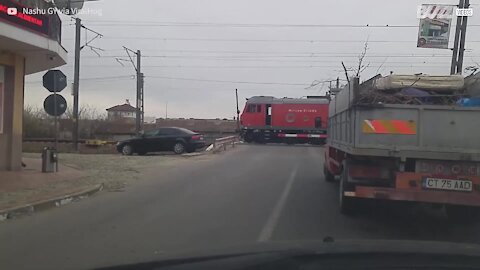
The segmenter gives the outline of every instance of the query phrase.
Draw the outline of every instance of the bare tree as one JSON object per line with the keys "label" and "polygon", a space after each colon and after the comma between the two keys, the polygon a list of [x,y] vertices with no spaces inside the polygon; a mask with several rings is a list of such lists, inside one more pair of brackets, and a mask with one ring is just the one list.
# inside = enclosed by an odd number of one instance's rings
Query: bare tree
{"label": "bare tree", "polygon": [[362,52],[358,55],[358,65],[355,67],[351,67],[347,68],[342,60],[342,66],[348,81],[349,81],[349,72],[353,72],[354,76],[359,77],[363,71],[369,67],[371,63],[365,64],[364,62],[368,49],[368,38],[364,45]]}
{"label": "bare tree", "polygon": [[[41,108],[26,105],[24,109],[23,133],[25,138],[52,138],[54,135],[54,131],[52,117],[46,114],[46,112]],[[95,138],[97,131],[104,123],[106,119],[106,113],[102,114],[95,108],[88,105],[84,105],[79,110],[79,136],[84,139]],[[61,118],[62,120],[59,128],[59,132],[70,133],[73,127],[72,118],[73,120],[73,112],[70,107]],[[68,139],[72,135],[66,135]]]}
{"label": "bare tree", "polygon": [[365,69],[369,67],[370,63],[369,63],[366,65],[363,63],[368,50],[368,40],[367,40],[364,45],[363,51],[362,52],[358,57],[358,66],[356,69],[356,77],[360,76],[360,75]]}
{"label": "bare tree", "polygon": [[[98,111],[98,109],[88,105],[82,105],[79,109],[79,120],[105,120],[107,116],[106,117],[106,113],[103,114]],[[73,117],[73,110],[69,107],[65,113],[64,118],[68,119],[72,119]]]}
{"label": "bare tree", "polygon": [[44,110],[34,106],[28,105],[24,107],[23,122],[23,136],[26,138],[47,138],[53,136],[53,129],[50,123],[49,119],[50,117],[46,114]]}

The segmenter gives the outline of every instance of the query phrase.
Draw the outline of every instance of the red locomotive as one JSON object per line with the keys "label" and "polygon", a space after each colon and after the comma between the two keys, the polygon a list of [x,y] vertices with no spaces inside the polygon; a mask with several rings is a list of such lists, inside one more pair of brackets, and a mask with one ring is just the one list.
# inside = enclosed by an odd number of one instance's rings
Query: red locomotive
{"label": "red locomotive", "polygon": [[276,98],[268,96],[255,96],[247,100],[245,107],[241,116],[241,135],[246,142],[258,142],[262,143],[273,142],[298,143],[311,143],[318,144],[325,143],[328,117],[328,108],[329,100],[325,97],[317,97],[304,99],[286,98]]}

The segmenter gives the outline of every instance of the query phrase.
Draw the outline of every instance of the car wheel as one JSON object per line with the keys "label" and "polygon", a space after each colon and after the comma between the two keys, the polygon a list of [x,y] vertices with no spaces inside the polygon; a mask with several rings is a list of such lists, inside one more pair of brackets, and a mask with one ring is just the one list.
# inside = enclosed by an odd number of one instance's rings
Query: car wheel
{"label": "car wheel", "polygon": [[131,145],[127,144],[123,146],[122,149],[122,154],[125,155],[132,155],[133,153],[133,149]]}
{"label": "car wheel", "polygon": [[350,215],[354,212],[355,206],[355,199],[351,197],[347,196],[345,196],[345,192],[347,191],[351,191],[353,187],[352,186],[348,181],[349,177],[348,172],[348,164],[345,159],[343,163],[343,167],[340,180],[339,191],[339,200],[340,212],[345,215]]}
{"label": "car wheel", "polygon": [[174,153],[179,154],[181,154],[185,152],[185,145],[183,143],[179,142],[175,143],[175,144],[173,148]]}

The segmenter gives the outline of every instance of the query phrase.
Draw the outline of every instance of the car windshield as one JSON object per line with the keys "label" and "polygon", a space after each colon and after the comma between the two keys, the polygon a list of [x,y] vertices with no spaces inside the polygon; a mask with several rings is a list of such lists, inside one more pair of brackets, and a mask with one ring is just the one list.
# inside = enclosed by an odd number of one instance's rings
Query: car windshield
{"label": "car windshield", "polygon": [[[237,248],[243,251],[308,246],[359,240],[375,243],[387,240],[480,244],[480,11],[480,0],[341,1],[247,0],[53,0],[0,0],[0,269],[86,269],[173,257],[230,254]],[[430,252],[425,243],[416,246]]]}

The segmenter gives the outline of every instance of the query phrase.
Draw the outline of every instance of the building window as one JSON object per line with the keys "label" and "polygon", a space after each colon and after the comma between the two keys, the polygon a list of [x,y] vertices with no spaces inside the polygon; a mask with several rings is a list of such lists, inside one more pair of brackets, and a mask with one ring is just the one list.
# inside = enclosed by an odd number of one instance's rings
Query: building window
{"label": "building window", "polygon": [[5,68],[2,66],[0,66],[0,134],[3,134],[3,130],[5,114],[5,108],[4,104],[5,96],[5,88],[4,90],[5,84]]}

